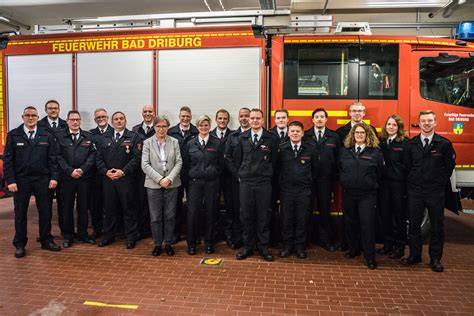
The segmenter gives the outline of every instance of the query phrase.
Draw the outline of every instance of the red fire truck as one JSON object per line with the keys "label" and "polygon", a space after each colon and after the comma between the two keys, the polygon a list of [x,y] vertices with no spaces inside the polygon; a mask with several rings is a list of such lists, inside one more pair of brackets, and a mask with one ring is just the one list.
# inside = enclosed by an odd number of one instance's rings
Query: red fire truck
{"label": "red fire truck", "polygon": [[[271,125],[273,111],[279,108],[288,108],[292,120],[302,120],[307,128],[311,125],[311,111],[317,107],[327,108],[330,117],[329,126],[334,129],[348,122],[348,106],[354,101],[362,101],[366,107],[366,121],[379,129],[390,114],[397,113],[403,118],[411,136],[418,133],[417,117],[420,110],[431,109],[437,113],[437,132],[453,141],[457,154],[457,164],[452,186],[471,188],[474,184],[474,123],[473,78],[474,44],[468,42],[434,38],[378,36],[350,36],[276,35],[266,38],[255,36],[251,28],[246,26],[204,27],[72,33],[45,35],[9,36],[7,48],[0,50],[0,141],[4,144],[7,131],[21,123],[21,110],[28,105],[36,105],[41,113],[45,100],[55,99],[60,102],[62,115],[72,108],[82,112],[84,128],[93,127],[92,114],[95,108],[103,107],[112,112],[119,109],[127,114],[129,124],[141,122],[140,109],[145,104],[153,104],[158,113],[167,115],[176,123],[178,108],[183,105],[191,106],[194,115],[215,113],[218,108],[226,108],[234,115],[241,106],[262,108],[267,116],[267,124]],[[231,127],[237,127],[235,114],[231,121]]]}

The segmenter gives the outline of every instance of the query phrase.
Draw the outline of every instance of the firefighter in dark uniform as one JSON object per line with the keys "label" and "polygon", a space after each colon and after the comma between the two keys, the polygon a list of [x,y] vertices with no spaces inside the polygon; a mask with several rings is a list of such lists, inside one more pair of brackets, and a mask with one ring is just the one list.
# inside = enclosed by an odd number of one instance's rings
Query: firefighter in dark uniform
{"label": "firefighter in dark uniform", "polygon": [[421,133],[408,142],[406,160],[406,164],[408,171],[408,199],[409,223],[409,239],[410,253],[408,257],[402,259],[401,263],[405,265],[413,265],[422,262],[422,247],[421,226],[424,210],[427,207],[431,225],[431,234],[429,244],[430,267],[435,272],[443,272],[444,268],[441,262],[444,242],[444,220],[445,190],[455,166],[455,153],[451,142],[445,138],[435,133],[436,116],[433,111],[428,110],[420,112],[419,117]]}
{"label": "firefighter in dark uniform", "polygon": [[349,248],[349,252],[345,254],[345,258],[353,258],[360,255],[360,245],[361,243],[368,269],[375,269],[377,266],[375,259],[375,225],[376,207],[378,183],[383,175],[384,164],[382,154],[378,148],[378,139],[369,126],[364,123],[359,123],[354,125],[345,141],[340,153],[339,162],[340,180],[343,190],[343,208],[345,223],[345,233]]}
{"label": "firefighter in dark uniform", "polygon": [[[179,118],[180,123],[172,127],[168,131],[168,135],[178,140],[180,147],[181,152],[182,152],[184,144],[188,138],[199,133],[197,129],[191,122],[192,116],[191,109],[187,106],[180,107]],[[186,214],[183,202],[184,194],[185,190],[187,193],[187,178],[182,170],[180,177],[181,177],[182,185],[178,190],[178,203],[176,211],[176,241],[181,240],[181,227],[186,221]]]}
{"label": "firefighter in dark uniform", "polygon": [[[233,241],[232,222],[233,218],[232,189],[232,175],[225,167],[222,171],[220,178],[220,193],[224,200],[224,212],[218,209],[218,213],[215,218],[216,232],[216,237],[218,238],[222,236],[228,245],[231,245]],[[224,148],[227,140],[229,136],[233,131],[228,128],[228,126],[230,119],[230,115],[228,111],[224,109],[219,109],[216,113],[216,122],[217,126],[209,134],[218,138],[219,138]]]}
{"label": "firefighter in dark uniform", "polygon": [[388,254],[391,259],[399,259],[403,257],[407,239],[406,211],[407,177],[407,171],[404,158],[408,139],[405,132],[403,122],[399,116],[395,115],[390,115],[382,129],[382,136],[380,142],[380,147],[384,157],[385,165],[385,173],[379,189],[379,196],[382,224],[383,239],[384,247],[376,251],[380,254]]}
{"label": "firefighter in dark uniform", "polygon": [[302,140],[304,133],[304,127],[301,122],[295,121],[289,124],[288,129],[289,141],[280,144],[278,158],[279,163],[278,165],[281,194],[281,206],[283,249],[280,253],[280,257],[287,258],[295,251],[297,258],[303,259],[307,258],[306,249],[308,224],[308,220],[311,202],[311,192],[313,180],[317,169],[317,155],[313,143]]}
{"label": "firefighter in dark uniform", "polygon": [[[93,230],[91,237],[95,240],[102,236],[103,228],[104,201],[103,196],[103,176],[97,171],[97,167],[94,165],[91,171],[92,176],[91,187],[89,197],[89,209]],[[98,126],[90,130],[94,144],[97,147],[98,138],[103,134],[112,133],[113,129],[108,123],[108,117],[107,112],[104,108],[99,108],[94,111],[94,120]]]}
{"label": "firefighter in dark uniform", "polygon": [[[279,170],[278,168],[274,171],[274,175],[272,181],[272,194],[271,203],[272,215],[270,227],[271,230],[270,235],[270,243],[274,245],[281,241],[281,229],[280,227],[281,221],[279,209],[280,207],[280,197],[279,176],[278,174]],[[269,129],[268,131],[275,136],[279,144],[289,141],[288,132],[288,126],[289,114],[286,109],[279,109],[275,111],[275,115],[274,119],[275,125],[274,127]]]}
{"label": "firefighter in dark uniform", "polygon": [[[38,127],[45,129],[52,135],[55,137],[56,133],[61,131],[67,129],[66,121],[59,117],[60,111],[60,106],[58,101],[54,100],[48,100],[45,104],[45,111],[47,115],[41,119],[38,123]],[[62,236],[63,234],[63,207],[62,202],[60,197],[61,189],[60,183],[54,189],[50,189],[50,193],[51,205],[53,204],[53,200],[56,195],[58,223],[60,230]]]}
{"label": "firefighter in dark uniform", "polygon": [[8,190],[14,194],[15,227],[15,234],[13,242],[15,249],[15,257],[20,258],[26,255],[25,247],[27,243],[27,213],[31,195],[34,195],[39,215],[39,237],[41,244],[41,248],[53,251],[58,251],[62,248],[54,243],[51,233],[51,219],[52,215],[51,204],[49,197],[49,190],[57,186],[57,168],[55,154],[54,137],[45,130],[37,126],[38,114],[37,109],[31,106],[24,109],[22,117],[24,123],[8,133],[3,159],[4,176]]}
{"label": "firefighter in dark uniform", "polygon": [[115,112],[112,116],[112,124],[114,128],[112,133],[104,134],[98,139],[97,146],[97,158],[96,160],[98,171],[103,177],[104,201],[105,208],[104,217],[104,234],[99,246],[103,247],[113,243],[117,224],[117,213],[121,209],[123,213],[123,218],[126,237],[126,248],[131,249],[135,248],[138,231],[137,230],[137,218],[136,199],[131,188],[133,185],[133,174],[140,165],[141,161],[140,138],[137,134],[125,128],[126,124],[126,116],[121,112]]}
{"label": "firefighter in dark uniform", "polygon": [[237,173],[240,183],[240,195],[241,215],[244,227],[243,234],[243,247],[236,255],[237,260],[241,260],[245,259],[253,254],[254,247],[257,246],[261,256],[267,261],[273,261],[275,257],[269,252],[271,210],[270,206],[272,189],[271,184],[274,170],[276,166],[278,150],[278,143],[274,136],[263,128],[263,112],[258,109],[252,109],[250,113],[250,121],[251,129],[243,133],[239,137],[239,142],[236,148],[235,159],[234,163],[238,171]]}
{"label": "firefighter in dark uniform", "polygon": [[73,209],[76,204],[77,216],[77,236],[78,240],[84,243],[94,244],[96,242],[89,235],[87,230],[88,226],[88,219],[87,204],[92,174],[91,173],[92,168],[95,164],[95,147],[90,133],[80,129],[81,121],[80,113],[76,111],[69,111],[67,118],[68,128],[56,134],[57,146],[57,160],[59,168],[59,182],[62,188],[61,195],[63,210],[63,233],[64,238],[63,247],[68,248],[72,246],[75,237],[74,216]]}
{"label": "firefighter in dark uniform", "polygon": [[[342,144],[345,142],[345,138],[349,133],[354,125],[358,123],[362,123],[366,113],[365,110],[365,106],[360,102],[353,102],[349,107],[349,111],[350,121],[345,125],[337,129],[336,132],[339,136]],[[347,241],[343,239],[338,246],[338,250],[345,251],[348,249]],[[370,125],[376,136],[377,132],[374,127]]]}
{"label": "firefighter in dark uniform", "polygon": [[[319,239],[319,243],[321,247],[328,251],[335,251],[335,247],[333,243],[335,231],[330,211],[331,209],[331,203],[335,180],[337,180],[337,172],[338,157],[341,145],[340,138],[337,133],[327,128],[328,115],[325,109],[319,108],[312,111],[312,119],[314,127],[305,131],[305,139],[313,142],[316,148],[319,165],[313,187],[313,194],[316,199],[314,205],[319,212],[319,220],[317,223]],[[311,225],[311,228],[316,225]]]}
{"label": "firefighter in dark uniform", "polygon": [[[150,219],[150,214],[148,206],[148,198],[146,189],[144,185],[145,181],[145,175],[141,168],[138,168],[135,175],[136,179],[136,186],[138,197],[138,225],[139,239],[147,238],[151,236]],[[141,144],[145,140],[153,136],[155,132],[153,125],[153,120],[155,117],[155,113],[152,105],[145,105],[142,110],[143,122],[133,127],[132,131],[138,134],[141,139]]]}
{"label": "firefighter in dark uniform", "polygon": [[183,168],[189,181],[188,194],[187,233],[188,255],[195,255],[197,251],[196,246],[196,242],[199,236],[199,215],[202,210],[204,204],[204,240],[206,253],[210,254],[214,252],[215,234],[215,217],[219,205],[220,189],[219,181],[221,173],[224,167],[223,154],[223,145],[219,139],[209,134],[211,124],[211,120],[207,115],[203,115],[195,122],[200,133],[196,136],[192,136],[185,144],[182,152],[183,162]]}
{"label": "firefighter in dark uniform", "polygon": [[241,218],[240,197],[239,182],[237,174],[238,168],[234,163],[237,151],[236,149],[239,143],[239,136],[250,128],[249,122],[250,112],[249,108],[244,107],[239,109],[238,119],[239,121],[240,127],[229,135],[225,145],[225,151],[224,155],[226,164],[226,169],[230,174],[231,207],[229,209],[232,213],[227,217],[226,228],[226,232],[232,233],[226,236],[230,239],[230,245],[231,249],[239,249],[242,245],[242,236],[243,228]]}

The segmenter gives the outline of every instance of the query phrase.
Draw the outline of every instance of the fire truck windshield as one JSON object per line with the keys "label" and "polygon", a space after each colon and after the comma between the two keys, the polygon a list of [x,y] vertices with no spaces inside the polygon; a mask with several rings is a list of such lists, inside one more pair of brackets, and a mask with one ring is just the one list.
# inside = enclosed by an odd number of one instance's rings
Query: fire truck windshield
{"label": "fire truck windshield", "polygon": [[474,102],[473,98],[474,90],[474,62],[472,58],[460,58],[457,62],[445,64],[437,62],[434,57],[425,57],[420,59],[420,93],[422,97],[428,100],[466,107],[474,108]]}

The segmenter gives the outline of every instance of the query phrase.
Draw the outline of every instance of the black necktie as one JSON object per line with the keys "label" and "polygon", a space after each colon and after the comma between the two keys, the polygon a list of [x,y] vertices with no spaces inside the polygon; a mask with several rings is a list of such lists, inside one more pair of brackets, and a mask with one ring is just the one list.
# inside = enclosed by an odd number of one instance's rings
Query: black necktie
{"label": "black necktie", "polygon": [[32,141],[34,139],[33,134],[34,136],[34,131],[31,130],[27,133],[29,133],[29,140]]}
{"label": "black necktie", "polygon": [[257,144],[258,142],[258,134],[254,134],[254,144]]}
{"label": "black necktie", "polygon": [[220,136],[221,134],[221,139],[225,138],[224,137],[224,132],[221,131]]}
{"label": "black necktie", "polygon": [[361,148],[362,147],[358,146],[357,145],[356,154],[358,157],[361,152]]}
{"label": "black necktie", "polygon": [[283,139],[285,135],[285,134],[282,130],[280,133],[280,138]]}
{"label": "black necktie", "polygon": [[72,136],[73,143],[76,143],[77,141],[77,133],[73,133]]}
{"label": "black necktie", "polygon": [[186,137],[188,132],[189,131],[184,129],[182,130],[183,136],[184,137]]}
{"label": "black necktie", "polygon": [[205,140],[202,140],[202,146],[204,149],[205,145],[206,145]]}
{"label": "black necktie", "polygon": [[317,140],[318,144],[321,143],[322,137],[322,131],[318,131],[318,139]]}
{"label": "black necktie", "polygon": [[392,145],[391,144],[393,140],[394,139],[389,139],[388,141],[388,145]]}
{"label": "black necktie", "polygon": [[426,150],[428,147],[429,143],[429,139],[427,138],[424,139],[424,144],[423,148]]}
{"label": "black necktie", "polygon": [[118,142],[120,138],[120,133],[116,133],[115,141]]}
{"label": "black necktie", "polygon": [[55,129],[56,129],[57,125],[57,123],[56,122],[52,122],[52,128]]}
{"label": "black necktie", "polygon": [[148,134],[150,130],[150,126],[147,126],[146,129],[146,134]]}
{"label": "black necktie", "polygon": [[100,129],[100,133],[103,134],[104,133],[104,129]]}
{"label": "black necktie", "polygon": [[294,155],[296,159],[298,152],[298,147],[295,143],[294,148]]}

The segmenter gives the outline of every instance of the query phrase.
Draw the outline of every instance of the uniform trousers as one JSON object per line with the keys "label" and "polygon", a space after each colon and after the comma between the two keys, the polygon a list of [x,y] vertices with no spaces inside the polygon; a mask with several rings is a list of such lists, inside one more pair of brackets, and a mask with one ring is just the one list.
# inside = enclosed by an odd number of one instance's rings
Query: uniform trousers
{"label": "uniform trousers", "polygon": [[87,178],[80,178],[78,179],[73,179],[61,180],[61,196],[63,208],[63,235],[66,240],[73,240],[75,235],[74,215],[73,211],[76,203],[77,219],[77,238],[88,238],[88,230],[87,232],[88,222],[87,203],[91,180]]}
{"label": "uniform trousers", "polygon": [[311,202],[311,190],[309,189],[303,189],[298,192],[281,191],[281,203],[282,225],[282,235],[284,247],[288,249],[296,249],[298,252],[306,249],[307,232],[309,215],[309,209]]}
{"label": "uniform trousers", "polygon": [[256,244],[259,251],[264,251],[268,250],[270,238],[270,232],[271,210],[270,206],[272,186],[270,181],[266,182],[253,183],[243,182],[240,183],[240,197],[241,211],[243,226],[243,248],[252,252]]}
{"label": "uniform trousers", "polygon": [[199,225],[200,214],[204,207],[204,221],[201,222],[204,224],[204,241],[206,245],[214,245],[215,219],[219,205],[220,190],[219,179],[208,180],[200,179],[190,179],[188,189],[188,203],[187,226],[187,239],[188,247],[195,247],[200,232]]}
{"label": "uniform trousers", "polygon": [[160,188],[156,189],[152,188],[147,188],[148,203],[151,224],[150,222],[151,231],[155,246],[161,246],[163,242],[167,245],[171,245],[173,242],[175,237],[174,232],[175,228],[176,208],[177,204],[178,188],[174,188],[164,189]]}
{"label": "uniform trousers", "polygon": [[137,171],[136,178],[136,184],[138,199],[138,215],[137,213],[138,229],[139,233],[142,238],[150,235],[150,215],[148,202],[147,191],[146,187],[144,186],[145,178],[145,174],[140,170]]}
{"label": "uniform trousers", "polygon": [[422,242],[421,225],[425,208],[427,208],[431,226],[431,232],[429,244],[429,255],[431,259],[436,259],[441,260],[443,254],[444,238],[444,216],[445,194],[444,188],[439,190],[433,190],[429,192],[418,192],[415,190],[408,190],[409,229],[409,236],[410,256],[416,258],[421,258],[422,252]]}
{"label": "uniform trousers", "polygon": [[136,198],[133,194],[133,178],[129,176],[122,177],[117,180],[112,180],[104,175],[103,183],[105,212],[104,213],[104,234],[103,238],[106,240],[113,240],[117,229],[120,227],[118,221],[120,217],[120,211],[123,211],[123,225],[128,243],[136,241],[137,235],[137,219]]}
{"label": "uniform trousers", "polygon": [[226,238],[230,238],[236,245],[242,243],[242,232],[243,228],[242,226],[240,206],[239,182],[236,178],[232,176],[228,176],[223,186],[228,188],[226,188],[227,193],[225,193],[226,204],[225,223],[225,234]]}
{"label": "uniform trousers", "polygon": [[334,236],[334,227],[331,216],[330,212],[331,206],[331,196],[333,189],[334,183],[330,180],[318,180],[314,187],[314,191],[316,199],[316,208],[319,213],[319,221],[317,222],[319,242],[322,245],[324,245],[332,243]]}
{"label": "uniform trousers", "polygon": [[91,221],[94,232],[100,235],[103,230],[104,203],[103,188],[103,176],[99,175],[100,174],[95,174],[92,179],[91,183],[91,187],[89,197],[90,204],[89,206],[89,210],[91,217]]}
{"label": "uniform trousers", "polygon": [[365,192],[348,190],[343,190],[343,196],[342,203],[344,215],[344,226],[346,238],[350,251],[356,253],[360,252],[360,245],[361,243],[365,259],[375,259],[375,227],[376,205],[376,192],[374,191]]}
{"label": "uniform trousers", "polygon": [[407,227],[406,222],[407,216],[406,205],[407,207],[406,194],[406,182],[385,180],[379,188],[381,198],[380,199],[382,226],[382,232],[384,243],[384,248],[391,249],[393,248],[400,251],[403,251],[405,247],[407,239]]}
{"label": "uniform trousers", "polygon": [[48,187],[49,183],[49,179],[46,177],[26,177],[24,178],[17,178],[16,181],[18,191],[14,193],[15,232],[13,243],[14,247],[25,247],[27,243],[27,214],[31,196],[34,194],[39,216],[39,229],[40,243],[45,244],[50,242],[54,239],[51,234],[51,224],[52,212],[50,194]]}

